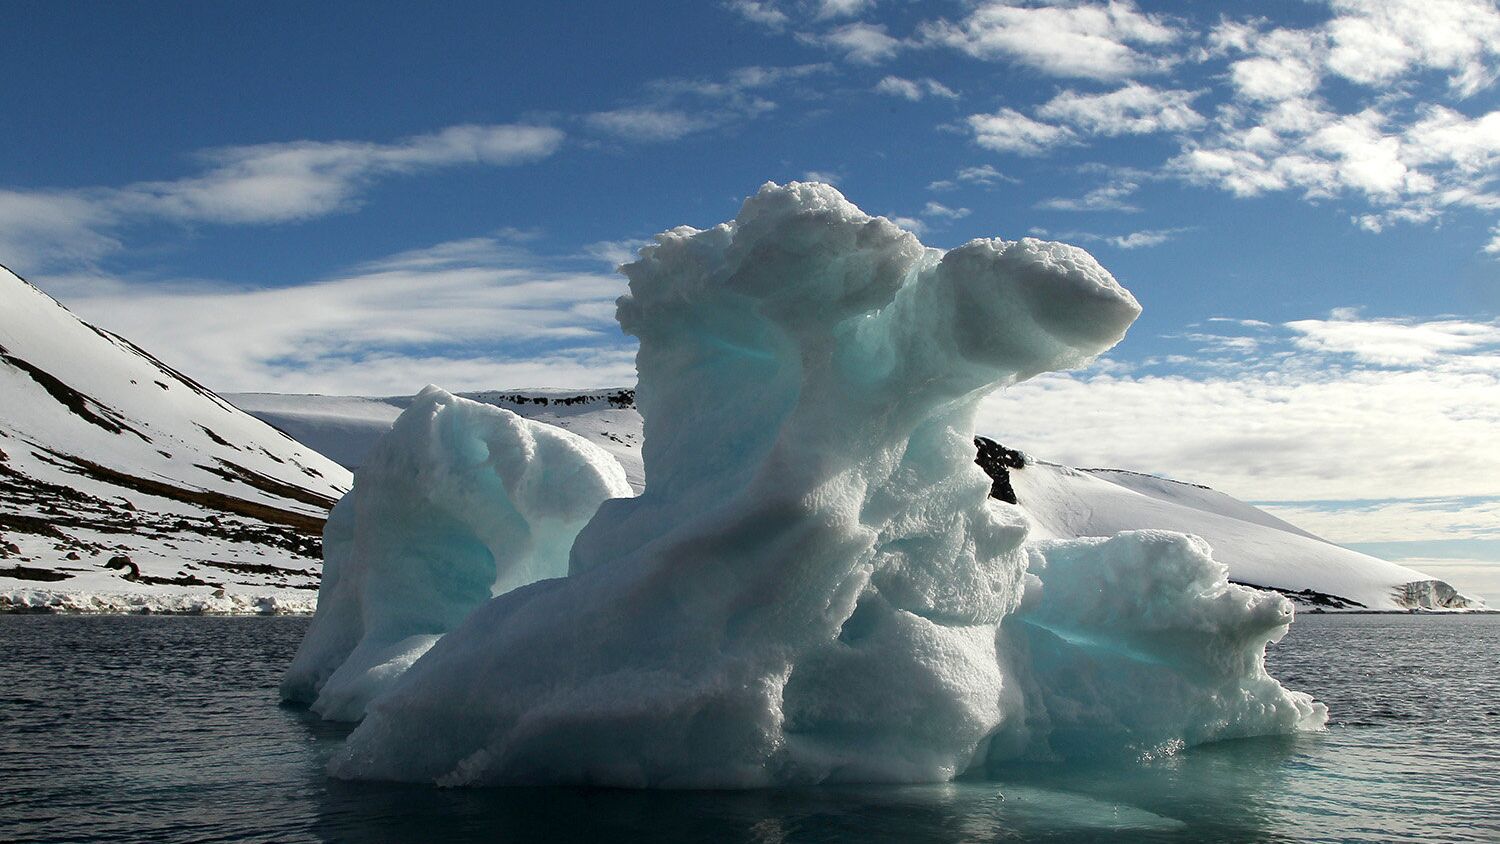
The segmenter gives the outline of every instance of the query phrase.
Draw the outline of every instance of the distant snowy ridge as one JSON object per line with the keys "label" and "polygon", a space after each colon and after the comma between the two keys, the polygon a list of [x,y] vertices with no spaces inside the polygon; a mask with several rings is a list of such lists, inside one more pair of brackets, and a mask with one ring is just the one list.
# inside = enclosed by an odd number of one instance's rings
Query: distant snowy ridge
{"label": "distant snowy ridge", "polygon": [[[1482,609],[1484,603],[1425,573],[1335,545],[1253,506],[1209,487],[1119,469],[1075,469],[1011,453],[1024,468],[1008,468],[1006,482],[1034,522],[1032,535],[1037,539],[1106,536],[1132,529],[1171,529],[1201,536],[1213,547],[1216,558],[1228,564],[1235,582],[1283,592],[1305,610],[1402,611],[1413,609]],[[591,440],[619,459],[633,488],[639,493],[645,482],[640,450],[642,421],[629,388],[581,391],[551,389],[482,391],[459,394],[466,398],[500,407],[528,418],[553,424]],[[241,408],[354,467],[412,399],[408,397],[375,398],[251,393],[225,396]],[[995,477],[1000,467],[981,463]]]}
{"label": "distant snowy ridge", "polygon": [[254,612],[309,611],[321,576],[321,530],[330,506],[352,485],[352,475],[340,465],[236,407],[127,340],[79,320],[49,296],[0,267],[0,609],[31,611]]}

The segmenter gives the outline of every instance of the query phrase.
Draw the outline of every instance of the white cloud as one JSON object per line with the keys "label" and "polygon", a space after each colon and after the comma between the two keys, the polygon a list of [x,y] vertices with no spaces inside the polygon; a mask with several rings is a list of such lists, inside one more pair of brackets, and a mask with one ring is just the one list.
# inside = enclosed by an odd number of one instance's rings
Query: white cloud
{"label": "white cloud", "polygon": [[203,157],[214,166],[204,175],[181,180],[137,183],[114,194],[112,204],[123,213],[140,213],[183,220],[228,223],[268,223],[292,221],[325,215],[349,206],[368,178],[457,165],[509,165],[542,159],[556,151],[564,137],[562,131],[546,126],[495,126],[457,126],[391,144],[348,142],[298,142],[235,147],[207,152]]}
{"label": "white cloud", "polygon": [[948,99],[958,99],[958,94],[943,84],[931,78],[912,80],[892,75],[888,75],[880,80],[874,90],[879,93],[900,97],[915,102],[930,96]]}
{"label": "white cloud", "polygon": [[[1138,231],[1120,235],[1102,235],[1090,232],[1070,231],[1051,233],[1041,228],[1033,228],[1031,233],[1038,237],[1054,237],[1059,240],[1070,242],[1088,242],[1105,243],[1120,249],[1128,250],[1158,246],[1189,230],[1188,228],[1174,228]],[[1258,344],[1253,338],[1228,338],[1216,335],[1190,334],[1185,337],[1204,342],[1207,346],[1217,350],[1233,347],[1249,349]],[[1250,321],[1236,321],[1237,324],[1246,324]],[[1211,317],[1210,322],[1224,320]]]}
{"label": "white cloud", "polygon": [[1135,231],[1122,235],[1116,235],[1107,239],[1112,246],[1117,246],[1121,249],[1143,249],[1150,246],[1160,246],[1178,235],[1183,229],[1164,228],[1151,231]]}
{"label": "white cloud", "polygon": [[1162,17],[1141,12],[1131,0],[1112,0],[1108,2],[1025,2],[1021,0],[994,0],[980,4],[958,23],[938,21],[923,26],[922,37],[926,43],[952,47],[980,59],[1006,59],[1054,76],[1100,79],[1119,79],[1162,70],[1170,64],[1171,58],[1149,52],[1149,48],[1163,47],[1178,39],[1180,33]]}
{"label": "white cloud", "polygon": [[1020,180],[1005,175],[992,166],[986,164],[961,168],[951,179],[932,181],[928,186],[928,190],[949,190],[957,187],[961,184],[974,184],[989,188],[1001,182],[1016,183]]}
{"label": "white cloud", "polygon": [[1439,542],[1462,538],[1468,540],[1500,540],[1500,498],[1437,498],[1389,499],[1328,502],[1274,502],[1260,505],[1271,513],[1335,543],[1413,542]]}
{"label": "white cloud", "polygon": [[97,192],[15,191],[0,189],[0,260],[23,274],[35,268],[51,265],[90,262],[120,247],[121,243],[107,232],[118,222],[118,216],[106,197]]}
{"label": "white cloud", "polygon": [[1056,147],[1075,143],[1076,135],[1068,128],[1037,121],[1011,108],[1004,108],[992,114],[975,114],[966,119],[978,145],[992,150],[1031,156],[1043,154]]}
{"label": "white cloud", "polygon": [[1371,364],[1397,366],[1422,364],[1441,360],[1456,353],[1467,353],[1487,349],[1500,350],[1500,323],[1457,320],[1432,320],[1423,322],[1392,319],[1357,319],[1341,314],[1344,318],[1292,321],[1285,325],[1296,334],[1293,342],[1300,348],[1317,352],[1347,354],[1359,361]]}
{"label": "white cloud", "polygon": [[175,180],[140,182],[118,188],[97,188],[67,191],[0,191],[0,247],[44,265],[99,257],[119,245],[113,232],[134,222],[161,219],[190,223],[261,224],[292,222],[326,215],[356,207],[362,192],[380,177],[462,165],[506,166],[543,159],[558,150],[565,135],[552,127],[520,125],[463,125],[390,143],[306,141],[221,148],[201,155],[209,167],[201,175]]}
{"label": "white cloud", "polygon": [[612,269],[624,264],[636,261],[640,249],[648,244],[648,240],[634,239],[600,241],[587,245],[583,250],[585,255],[603,262]]}
{"label": "white cloud", "polygon": [[1249,101],[1272,102],[1307,97],[1321,85],[1327,38],[1320,30],[1276,28],[1263,31],[1255,25],[1225,20],[1214,29],[1209,40],[1217,54],[1240,54],[1245,56],[1229,64],[1229,76],[1236,95]]}
{"label": "white cloud", "polygon": [[843,53],[846,59],[859,64],[877,64],[893,58],[902,47],[902,41],[889,35],[883,25],[856,22],[843,25],[821,35],[799,34],[798,38],[805,43],[821,45]]}
{"label": "white cloud", "polygon": [[[1344,197],[1370,205],[1349,215],[1357,226],[1378,233],[1392,225],[1436,223],[1453,209],[1500,212],[1500,111],[1466,113],[1439,101],[1424,76],[1433,71],[1448,73],[1448,93],[1464,99],[1492,86],[1500,69],[1500,7],[1487,0],[1332,0],[1330,20],[1307,28],[1268,28],[1263,21],[1223,21],[1214,29],[1200,58],[1206,61],[1229,57],[1228,78],[1235,99],[1221,107],[1209,131],[1191,136],[1165,169],[1188,182],[1219,187],[1239,197],[1292,190],[1313,201]],[[1341,78],[1357,84],[1325,92],[1325,80]]]}
{"label": "white cloud", "polygon": [[641,142],[676,141],[687,135],[716,125],[717,121],[701,115],[694,115],[678,110],[647,107],[628,107],[613,110],[592,113],[585,118],[592,127],[627,140]]}
{"label": "white cloud", "polygon": [[638,101],[616,108],[582,115],[583,122],[594,130],[628,141],[643,143],[676,141],[691,134],[716,128],[761,115],[776,109],[776,103],[765,96],[772,87],[790,85],[811,76],[832,70],[832,65],[824,63],[776,67],[748,66],[735,69],[717,79],[673,78],[653,80]]}
{"label": "white cloud", "polygon": [[723,6],[750,22],[771,28],[778,31],[788,23],[789,17],[772,2],[762,2],[762,0],[729,0]]}
{"label": "white cloud", "polygon": [[987,164],[978,166],[961,168],[956,175],[956,179],[961,182],[970,182],[985,185],[991,185],[1000,181],[1017,181],[1009,177],[1005,176],[992,166]]}
{"label": "white cloud", "polygon": [[1111,92],[1100,94],[1085,94],[1070,90],[1061,93],[1037,110],[1038,117],[1068,124],[1081,131],[1092,134],[1110,136],[1186,131],[1202,125],[1205,119],[1189,105],[1199,92],[1158,89],[1132,82]]}
{"label": "white cloud", "polygon": [[1037,207],[1046,210],[1087,212],[1106,211],[1137,212],[1139,208],[1126,201],[1139,187],[1139,183],[1132,178],[1118,177],[1109,182],[1090,191],[1081,197],[1055,197],[1038,202]]}
{"label": "white cloud", "polygon": [[843,17],[852,17],[860,15],[874,7],[876,0],[820,0],[816,14],[817,19],[827,19]]}
{"label": "white cloud", "polygon": [[[1183,357],[1169,365],[1043,376],[984,402],[979,430],[1044,458],[1073,465],[1120,467],[1204,483],[1246,500],[1303,501],[1384,498],[1500,496],[1500,450],[1493,447],[1500,424],[1500,358],[1483,348],[1467,347],[1401,366],[1370,366],[1341,351],[1331,352],[1295,342],[1308,334],[1280,329],[1255,329],[1256,351],[1248,352],[1229,344]],[[1377,347],[1362,340],[1355,347],[1369,353]]]}
{"label": "white cloud", "polygon": [[633,346],[616,328],[613,301],[624,292],[624,280],[613,274],[570,270],[530,254],[508,239],[482,236],[397,254],[315,282],[270,288],[249,288],[214,282],[156,284],[94,276],[41,278],[37,281],[83,317],[132,339],[166,360],[179,362],[216,389],[379,394],[410,393],[430,382],[461,389],[530,385],[601,386],[631,382]]}
{"label": "white cloud", "polygon": [[1132,249],[1153,247],[1165,243],[1184,231],[1184,228],[1170,229],[1146,230],[1134,232],[1124,235],[1106,237],[1105,241],[1118,248],[1125,249]]}
{"label": "white cloud", "polygon": [[921,213],[923,217],[953,220],[962,219],[970,214],[970,208],[952,208],[930,200]]}
{"label": "white cloud", "polygon": [[1470,118],[1452,109],[1434,104],[1426,109],[1422,118],[1403,132],[1403,156],[1414,165],[1450,163],[1462,174],[1478,174],[1495,171],[1500,163],[1500,111],[1490,112],[1476,118]]}
{"label": "white cloud", "polygon": [[901,228],[919,235],[924,234],[927,230],[927,224],[919,218],[897,215],[886,215],[889,220]]}
{"label": "white cloud", "polygon": [[1332,47],[1328,59],[1328,68],[1353,81],[1370,86],[1385,85],[1412,71],[1431,69],[1448,72],[1451,88],[1461,96],[1470,96],[1492,84],[1496,77],[1496,61],[1500,56],[1500,10],[1491,0],[1332,0],[1337,15],[1327,28]]}

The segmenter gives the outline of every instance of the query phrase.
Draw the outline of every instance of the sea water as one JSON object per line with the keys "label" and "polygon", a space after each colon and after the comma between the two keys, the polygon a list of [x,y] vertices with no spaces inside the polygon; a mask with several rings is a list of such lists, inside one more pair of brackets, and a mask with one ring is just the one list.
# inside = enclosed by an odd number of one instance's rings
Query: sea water
{"label": "sea water", "polygon": [[323,763],[348,732],[300,709],[278,705],[277,683],[307,626],[305,618],[227,618],[0,616],[0,841],[614,841],[639,839],[729,841],[1281,841],[1500,840],[1500,615],[1303,615],[1269,655],[1273,675],[1329,704],[1333,720],[1325,733],[1209,744],[1154,758],[1089,765],[1014,765],[955,783],[902,787],[850,787],[738,792],[639,792],[593,789],[449,789],[330,780]]}

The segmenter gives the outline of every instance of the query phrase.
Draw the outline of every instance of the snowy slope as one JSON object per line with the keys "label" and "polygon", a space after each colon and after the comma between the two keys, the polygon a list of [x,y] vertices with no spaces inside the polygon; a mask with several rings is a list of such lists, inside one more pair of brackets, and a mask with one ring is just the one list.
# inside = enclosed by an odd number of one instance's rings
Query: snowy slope
{"label": "snowy slope", "polygon": [[1055,538],[1112,535],[1121,531],[1149,527],[1195,534],[1208,541],[1220,561],[1229,565],[1232,581],[1282,591],[1305,605],[1330,609],[1468,608],[1470,601],[1447,584],[1421,572],[1334,545],[1250,505],[1206,487],[1119,470],[1080,470],[1029,459],[1025,468],[1009,470],[1017,498],[1037,524],[1033,536]]}
{"label": "snowy slope", "polygon": [[351,484],[351,474],[337,463],[237,408],[124,339],[80,321],[58,303],[7,270],[0,268],[0,606],[58,601],[71,606],[119,609],[180,606],[225,609],[311,606],[320,573],[320,532],[329,507]]}
{"label": "snowy slope", "polygon": [[[1017,499],[1034,521],[1034,538],[1106,536],[1132,529],[1159,528],[1196,534],[1206,539],[1237,582],[1284,591],[1306,608],[1402,610],[1414,607],[1462,608],[1468,601],[1447,584],[1418,571],[1339,547],[1268,513],[1211,488],[1128,471],[1104,469],[1079,470],[1028,459],[1024,468],[1008,471]],[[407,397],[377,399],[267,394],[236,394],[227,397],[243,409],[301,438],[352,467],[409,401]],[[641,418],[623,389],[573,393],[557,390],[467,392],[464,397],[500,406],[527,417],[559,425],[604,447],[623,463],[632,486],[639,492],[644,482],[640,452]]]}

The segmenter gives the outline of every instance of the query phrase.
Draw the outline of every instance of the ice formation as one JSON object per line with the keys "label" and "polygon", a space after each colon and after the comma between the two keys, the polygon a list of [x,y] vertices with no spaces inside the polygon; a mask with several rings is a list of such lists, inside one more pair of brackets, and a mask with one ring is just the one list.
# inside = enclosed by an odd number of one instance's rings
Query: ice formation
{"label": "ice formation", "polygon": [[[985,393],[1041,372],[1077,365],[1117,343],[1140,310],[1134,299],[1084,250],[1038,240],[977,240],[946,252],[930,249],[885,218],[868,217],[829,186],[765,185],[730,224],[665,232],[625,269],[631,292],[618,302],[621,326],[640,340],[638,403],[645,420],[645,492],[604,502],[573,543],[567,576],[523,585],[479,606],[378,695],[330,767],[338,776],[446,783],[577,783],[661,787],[745,787],[818,782],[941,781],[993,760],[1113,752],[1146,753],[1216,738],[1319,726],[1326,710],[1265,675],[1262,651],[1291,621],[1290,604],[1278,596],[1230,585],[1202,542],[1177,534],[1142,532],[1107,539],[1028,543],[1023,510],[988,498],[990,481],[973,462],[972,416]],[[372,525],[388,539],[348,542],[448,547],[446,528],[406,519]],[[348,613],[336,579],[324,589],[331,616]],[[420,592],[424,566],[398,582]],[[400,445],[387,445],[381,462],[395,461]]]}
{"label": "ice formation", "polygon": [[536,580],[565,575],[572,540],[604,499],[633,495],[620,465],[599,447],[556,427],[526,420],[506,410],[466,400],[429,386],[412,402],[356,474],[354,489],[335,506],[325,530],[325,564],[316,615],[281,686],[284,698],[310,703],[320,715],[333,720],[359,720],[368,702],[443,635],[490,598]]}

